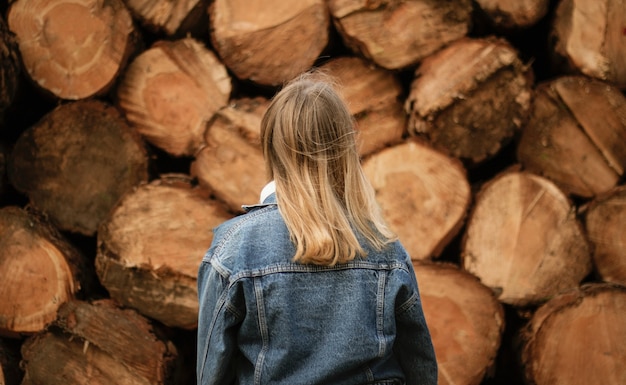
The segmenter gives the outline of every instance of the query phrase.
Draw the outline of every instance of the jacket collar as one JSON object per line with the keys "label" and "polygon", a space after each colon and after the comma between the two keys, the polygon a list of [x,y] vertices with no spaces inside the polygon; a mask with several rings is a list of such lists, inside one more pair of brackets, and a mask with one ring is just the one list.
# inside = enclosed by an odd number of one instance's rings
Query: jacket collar
{"label": "jacket collar", "polygon": [[266,185],[265,185],[261,192],[260,197],[259,203],[250,205],[242,205],[242,209],[247,212],[255,208],[259,207],[263,207],[274,204],[277,204],[275,188],[275,181],[271,181]]}

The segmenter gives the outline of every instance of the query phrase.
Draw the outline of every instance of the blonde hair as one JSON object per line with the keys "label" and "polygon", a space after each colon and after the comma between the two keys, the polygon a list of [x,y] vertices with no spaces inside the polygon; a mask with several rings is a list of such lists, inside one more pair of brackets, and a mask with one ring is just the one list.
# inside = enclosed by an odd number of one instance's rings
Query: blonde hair
{"label": "blonde hair", "polygon": [[377,250],[397,238],[385,223],[374,196],[374,191],[362,170],[355,140],[355,123],[344,102],[336,91],[331,78],[319,72],[310,72],[300,76],[285,86],[272,100],[261,122],[261,141],[269,178],[275,180],[278,206],[289,230],[291,238],[296,246],[294,261],[324,265],[333,265],[350,261],[357,256],[366,256],[357,234],[361,235]]}

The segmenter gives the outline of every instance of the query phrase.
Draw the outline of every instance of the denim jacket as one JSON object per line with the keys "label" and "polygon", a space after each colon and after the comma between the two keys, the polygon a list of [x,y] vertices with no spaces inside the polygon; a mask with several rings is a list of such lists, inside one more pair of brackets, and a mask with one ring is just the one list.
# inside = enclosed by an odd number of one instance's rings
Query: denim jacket
{"label": "denim jacket", "polygon": [[356,259],[348,263],[331,267],[301,264],[292,261],[295,249],[276,204],[275,194],[271,194],[262,204],[247,207],[247,213],[227,221],[216,228],[212,244],[201,262],[198,278],[199,306],[197,358],[197,385],[230,384],[348,385],[353,384],[437,384],[437,366],[431,338],[424,318],[416,279],[409,256],[398,241],[379,252],[363,243],[368,253],[366,257]]}

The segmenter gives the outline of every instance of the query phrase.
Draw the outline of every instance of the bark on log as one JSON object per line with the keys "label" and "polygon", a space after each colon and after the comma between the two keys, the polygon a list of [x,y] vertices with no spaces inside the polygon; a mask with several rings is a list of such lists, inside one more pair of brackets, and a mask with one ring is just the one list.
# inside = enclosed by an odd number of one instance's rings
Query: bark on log
{"label": "bark on log", "polygon": [[575,208],[559,188],[547,179],[528,173],[516,171],[507,171],[497,176],[484,185],[476,196],[476,201],[471,212],[462,244],[462,266],[494,291],[501,302],[519,307],[536,305],[561,292],[576,287],[591,271],[591,259],[589,247],[581,225],[576,217]]}
{"label": "bark on log", "polygon": [[452,264],[415,262],[413,264],[420,289],[420,293],[425,316],[433,341],[439,369],[439,385],[478,385],[492,368],[500,345],[505,323],[504,310],[491,291],[475,277]]}
{"label": "bark on log", "polygon": [[214,0],[209,7],[210,23],[210,34],[212,43],[225,65],[240,79],[249,80],[260,85],[277,86],[294,77],[312,66],[329,43],[330,18],[325,0],[303,0],[295,1],[273,0]]}
{"label": "bark on log", "polygon": [[549,178],[568,194],[589,198],[613,188],[624,174],[626,167],[626,99],[618,89],[604,82],[590,78],[578,77],[561,77],[541,84],[537,87],[534,98],[534,104],[528,124],[524,127],[518,144],[517,153],[518,160],[526,170]]}
{"label": "bark on log", "polygon": [[514,1],[506,0],[476,0],[477,4],[484,12],[492,23],[498,28],[502,28],[508,30],[515,30],[528,28],[534,25],[547,14],[549,7],[550,0],[518,0]]}
{"label": "bark on log", "polygon": [[102,284],[116,301],[168,326],[189,329],[196,327],[198,310],[196,277],[199,265],[212,240],[212,229],[222,222],[232,217],[220,203],[209,199],[205,191],[193,187],[188,176],[170,174],[148,184],[140,186],[134,191],[124,196],[112,211],[110,217],[103,223],[98,232],[98,249],[95,262],[96,270]]}
{"label": "bark on log", "polygon": [[355,53],[362,55],[385,69],[403,69],[413,65],[454,41],[466,35],[470,29],[472,5],[469,0],[438,1],[434,0],[411,0],[407,1],[389,0],[370,1],[358,0],[327,0],[336,27],[345,45]]}
{"label": "bark on log", "polygon": [[192,38],[185,38],[177,41],[159,41],[135,58],[126,71],[117,91],[120,106],[133,126],[152,144],[175,156],[193,156],[201,146],[206,125],[216,111],[227,104],[232,90],[231,80],[225,67],[221,64],[216,56],[199,41]]}
{"label": "bark on log", "polygon": [[[206,11],[208,6],[208,0],[179,0],[173,1],[169,0],[124,0],[126,5],[137,20],[149,31],[156,33],[163,33],[168,36],[182,36],[189,32],[193,32],[198,29],[198,25],[204,18],[207,23]],[[205,25],[202,26],[206,29]]]}
{"label": "bark on log", "polygon": [[60,308],[58,317],[51,328],[26,340],[22,347],[24,374],[22,385],[46,384],[51,385],[103,385],[107,384],[128,385],[157,385],[174,384],[174,378],[178,353],[173,343],[160,336],[149,321],[131,309],[119,309],[111,300],[100,300],[92,303],[77,301],[68,302]]}
{"label": "bark on log", "polygon": [[377,199],[391,228],[397,233],[413,260],[421,260],[438,257],[442,250],[458,233],[463,223],[471,198],[471,192],[464,168],[457,160],[449,157],[416,140],[410,140],[404,143],[385,149],[364,160],[363,166],[366,174],[375,189]]}
{"label": "bark on log", "polygon": [[591,77],[609,82],[622,89],[626,89],[626,48],[624,42],[626,19],[626,5],[623,0],[563,0],[558,3],[549,38],[553,45],[553,62],[559,72],[570,72],[581,73]]}
{"label": "bark on log", "polygon": [[131,15],[121,0],[101,2],[90,0],[61,1],[45,0],[17,0],[10,5],[7,18],[9,28],[16,34],[21,55],[26,72],[33,81],[44,90],[59,98],[73,100],[81,99],[106,93],[113,84],[133,49],[132,43],[134,30]]}
{"label": "bark on log", "polygon": [[626,384],[626,343],[626,286],[603,284],[588,284],[577,290],[555,297],[537,310],[528,324],[521,334],[523,339],[522,362],[525,367],[525,375],[528,383],[538,385]]}
{"label": "bark on log", "polygon": [[13,206],[7,206],[0,209],[0,284],[0,334],[13,338],[42,331],[47,324],[54,320],[59,306],[75,297],[81,290],[89,286],[87,280],[89,276],[86,263],[77,249],[64,238],[39,214]]}
{"label": "bark on log", "polygon": [[97,100],[84,100],[60,105],[27,130],[18,139],[9,159],[8,178],[17,190],[27,195],[34,206],[45,212],[59,229],[91,236],[119,198],[134,186],[147,179],[148,160],[142,140],[128,125],[115,108]]}
{"label": "bark on log", "polygon": [[262,117],[270,102],[262,97],[258,97],[253,99],[245,98],[235,101],[218,112],[208,126],[205,138],[206,145],[197,155],[190,168],[190,174],[198,178],[200,185],[210,189],[217,198],[225,202],[233,213],[241,213],[243,204],[254,204],[258,202],[260,192],[267,181],[267,177],[260,142],[260,126]]}
{"label": "bark on log", "polygon": [[620,284],[626,286],[626,185],[621,185],[601,196],[596,197],[584,210],[585,225],[586,231],[593,248],[593,258],[595,269],[602,281]]}
{"label": "bark on log", "polygon": [[0,123],[3,119],[5,110],[13,103],[19,86],[19,78],[21,71],[21,60],[18,51],[17,39],[9,30],[4,18],[0,17]]}
{"label": "bark on log", "polygon": [[380,150],[386,146],[399,143],[406,132],[406,118],[400,98],[403,92],[402,85],[392,72],[377,67],[358,57],[340,57],[331,60],[322,65],[321,69],[337,79],[340,91],[347,103],[351,114],[355,118],[358,131],[359,151],[360,155],[364,156]]}
{"label": "bark on log", "polygon": [[532,85],[531,74],[521,61],[516,50],[505,40],[493,37],[481,39],[462,39],[424,60],[416,70],[409,95],[405,103],[405,110],[410,116],[408,129],[410,133],[425,136],[437,148],[470,164],[477,164],[496,155],[513,137],[527,120],[531,105]]}

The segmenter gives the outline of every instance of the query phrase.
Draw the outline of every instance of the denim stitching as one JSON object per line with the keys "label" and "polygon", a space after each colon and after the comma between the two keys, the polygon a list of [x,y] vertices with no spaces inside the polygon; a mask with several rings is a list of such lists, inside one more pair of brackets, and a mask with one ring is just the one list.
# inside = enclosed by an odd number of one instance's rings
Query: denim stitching
{"label": "denim stitching", "polygon": [[225,305],[228,292],[226,289],[220,296],[217,303],[216,309],[213,314],[212,318],[211,323],[207,331],[208,338],[206,343],[204,347],[204,358],[202,362],[202,366],[200,372],[201,373],[200,378],[201,383],[204,375],[204,367],[207,360],[208,350],[215,325],[217,321],[218,316],[221,312],[222,307]]}
{"label": "denim stitching", "polygon": [[384,296],[386,281],[386,272],[381,272],[379,276],[377,294],[376,326],[379,343],[379,350],[378,357],[384,357],[386,349],[385,341],[384,328]]}
{"label": "denim stitching", "polygon": [[269,335],[267,326],[267,322],[264,310],[263,290],[260,279],[255,279],[254,282],[255,295],[257,304],[257,310],[259,321],[259,327],[262,339],[262,348],[260,352],[255,365],[254,382],[256,384],[260,384],[261,380],[262,368],[265,356],[269,348]]}

